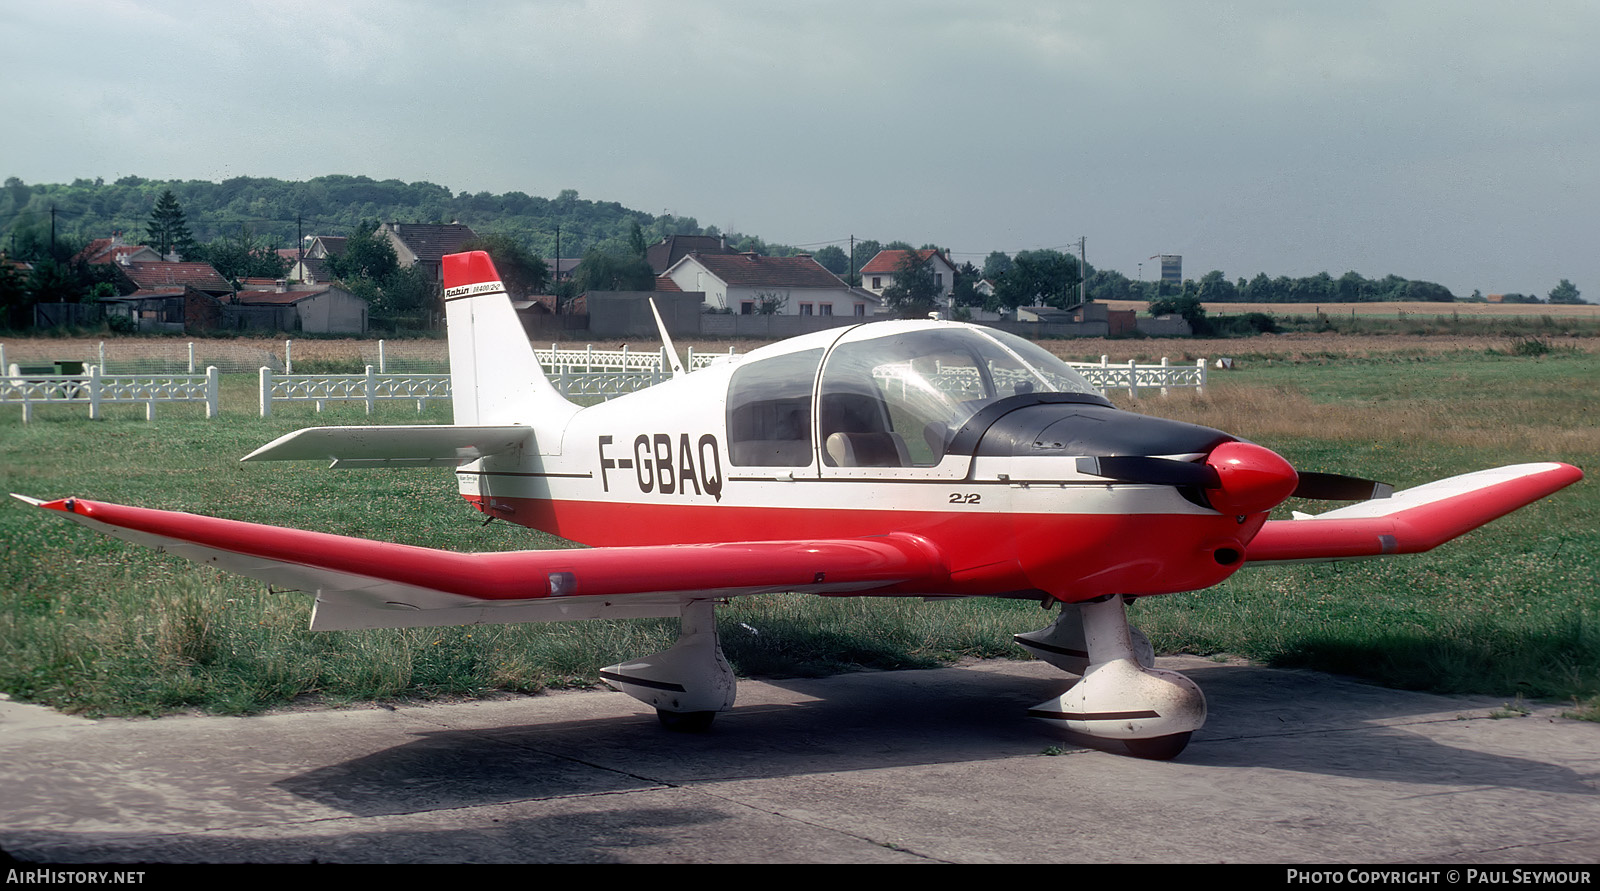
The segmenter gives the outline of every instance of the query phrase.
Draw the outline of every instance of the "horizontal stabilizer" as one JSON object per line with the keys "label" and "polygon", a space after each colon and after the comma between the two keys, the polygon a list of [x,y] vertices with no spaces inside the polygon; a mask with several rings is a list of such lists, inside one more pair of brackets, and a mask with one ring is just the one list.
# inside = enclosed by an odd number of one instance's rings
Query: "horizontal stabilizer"
{"label": "horizontal stabilizer", "polygon": [[286,435],[244,457],[243,461],[326,460],[338,468],[433,466],[455,467],[481,458],[531,446],[532,428],[519,425],[492,426],[416,425],[412,426],[355,426],[306,428]]}
{"label": "horizontal stabilizer", "polygon": [[1330,561],[1424,552],[1580,480],[1584,474],[1576,467],[1555,462],[1509,466],[1465,474],[1394,493],[1390,496],[1311,516],[1296,514],[1296,519],[1268,521],[1247,546],[1248,563]]}
{"label": "horizontal stabilizer", "polygon": [[313,630],[489,624],[591,618],[677,615],[684,602],[713,597],[790,591],[833,594],[872,591],[904,583],[936,584],[949,579],[939,554],[923,539],[899,534],[861,539],[735,542],[709,544],[477,553],[461,553],[238,521],[71,498],[47,502],[16,495],[21,500],[119,538],[262,581],[277,588],[317,594]]}

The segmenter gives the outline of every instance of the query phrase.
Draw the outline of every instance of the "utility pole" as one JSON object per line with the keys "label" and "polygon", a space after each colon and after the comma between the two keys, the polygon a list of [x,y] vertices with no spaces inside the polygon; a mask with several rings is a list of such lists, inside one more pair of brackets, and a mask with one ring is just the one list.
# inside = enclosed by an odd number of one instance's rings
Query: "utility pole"
{"label": "utility pole", "polygon": [[1081,236],[1078,242],[1080,266],[1080,303],[1087,303],[1086,292],[1087,266],[1085,252],[1086,236]]}

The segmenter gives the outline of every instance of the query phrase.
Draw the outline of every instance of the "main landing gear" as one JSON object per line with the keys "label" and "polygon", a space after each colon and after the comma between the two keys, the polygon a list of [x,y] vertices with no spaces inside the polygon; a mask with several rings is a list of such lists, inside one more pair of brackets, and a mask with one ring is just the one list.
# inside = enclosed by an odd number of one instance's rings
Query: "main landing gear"
{"label": "main landing gear", "polygon": [[1016,642],[1043,660],[1082,677],[1063,694],[1028,710],[1031,716],[1093,738],[1120,741],[1134,756],[1161,761],[1176,757],[1186,746],[1193,732],[1203,725],[1206,714],[1205,698],[1197,685],[1181,674],[1153,668],[1153,651],[1145,635],[1128,625],[1122,597],[1110,596],[1096,601],[1063,605],[1056,622],[1050,628],[1015,636]]}
{"label": "main landing gear", "polygon": [[[1119,741],[1136,757],[1163,760],[1177,756],[1206,718],[1205,699],[1198,686],[1181,674],[1153,668],[1153,651],[1146,636],[1128,626],[1123,598],[1114,595],[1094,602],[1064,605],[1055,623],[1046,629],[1016,636],[1016,641],[1043,660],[1082,678],[1061,696],[1031,708],[1028,715],[1090,737]],[[736,691],[735,675],[720,648],[714,621],[714,600],[699,600],[688,604],[682,609],[678,639],[667,651],[602,669],[601,676],[608,684],[655,708],[663,727],[678,732],[701,732],[709,729],[717,713],[732,708]]]}
{"label": "main landing gear", "polygon": [[732,708],[736,691],[735,676],[720,647],[715,626],[713,600],[688,602],[682,610],[677,641],[668,650],[635,661],[620,663],[601,670],[601,678],[615,688],[655,708],[662,725],[669,730],[680,732],[703,732],[709,729],[717,713]]}

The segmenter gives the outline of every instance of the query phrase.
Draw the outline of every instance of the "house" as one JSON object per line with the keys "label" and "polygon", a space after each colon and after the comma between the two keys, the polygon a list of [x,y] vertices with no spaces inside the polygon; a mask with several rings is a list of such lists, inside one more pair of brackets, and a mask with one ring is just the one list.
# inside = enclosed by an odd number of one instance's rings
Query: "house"
{"label": "house", "polygon": [[72,257],[71,262],[92,266],[101,265],[112,265],[124,260],[144,262],[159,262],[163,259],[157,251],[145,245],[126,243],[123,239],[121,231],[117,231],[109,238],[95,239]]}
{"label": "house", "polygon": [[298,249],[283,249],[278,252],[291,262],[285,276],[291,281],[297,281],[307,285],[313,285],[319,282],[332,282],[333,276],[327,269],[327,260],[331,257],[341,256],[345,250],[349,238],[338,236],[310,236],[305,239],[303,257]]}
{"label": "house", "polygon": [[571,280],[581,262],[581,258],[557,258],[550,265],[552,282],[565,281]]}
{"label": "house", "polygon": [[870,317],[880,313],[882,302],[878,296],[850,286],[807,254],[790,257],[767,257],[751,252],[737,254],[690,253],[679,260],[662,275],[679,291],[704,293],[706,306],[713,311],[728,311],[745,315],[760,314]]}
{"label": "house", "polygon": [[954,288],[956,268],[946,255],[935,249],[912,250],[881,250],[861,268],[862,288],[880,296],[893,284],[899,270],[909,255],[915,255],[932,268],[940,302],[947,302]]}
{"label": "house", "polygon": [[421,267],[431,281],[442,284],[442,256],[458,252],[463,244],[478,237],[470,227],[459,223],[443,224],[418,224],[391,222],[380,225],[375,235],[388,238],[401,268]]}
{"label": "house", "polygon": [[339,287],[326,285],[290,290],[286,281],[280,279],[271,290],[240,290],[235,301],[248,319],[247,327],[264,327],[282,331],[333,334],[366,334],[368,321],[368,307],[365,301]]}
{"label": "house", "polygon": [[732,254],[736,252],[727,247],[725,236],[714,236],[672,235],[663,238],[661,242],[646,248],[646,259],[654,273],[661,275],[690,253],[715,254]]}
{"label": "house", "polygon": [[125,296],[143,291],[191,287],[198,291],[218,297],[230,296],[233,292],[233,286],[208,263],[190,262],[140,261],[122,257],[113,266],[119,291]]}

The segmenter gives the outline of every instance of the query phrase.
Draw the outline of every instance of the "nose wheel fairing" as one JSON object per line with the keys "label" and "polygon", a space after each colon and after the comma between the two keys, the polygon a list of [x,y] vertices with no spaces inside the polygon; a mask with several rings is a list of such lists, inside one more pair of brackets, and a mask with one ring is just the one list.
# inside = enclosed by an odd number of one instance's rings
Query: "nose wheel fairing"
{"label": "nose wheel fairing", "polygon": [[[1204,695],[1195,683],[1179,673],[1148,667],[1148,640],[1138,647],[1134,641],[1145,637],[1128,626],[1124,601],[1117,595],[1064,608],[1055,625],[1042,631],[1018,636],[1018,643],[1066,671],[1082,665],[1082,678],[1061,695],[1031,708],[1028,715],[1089,737],[1123,742],[1135,756],[1164,760],[1180,754],[1193,732],[1205,724],[1206,710]],[[1075,647],[1082,640],[1082,651]]]}

